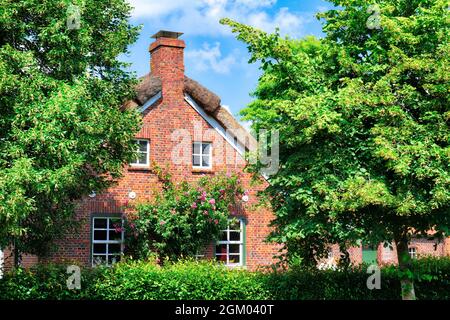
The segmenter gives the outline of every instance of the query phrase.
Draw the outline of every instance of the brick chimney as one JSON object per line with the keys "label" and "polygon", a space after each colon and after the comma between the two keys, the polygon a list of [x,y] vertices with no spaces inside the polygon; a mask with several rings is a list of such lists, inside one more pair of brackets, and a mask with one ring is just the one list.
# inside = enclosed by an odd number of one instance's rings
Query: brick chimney
{"label": "brick chimney", "polygon": [[184,55],[183,51],[185,47],[185,41],[178,39],[183,33],[160,30],[160,31],[151,37],[156,40],[149,46],[149,51],[151,55],[151,74],[160,77],[162,84],[162,93],[164,101],[176,105],[182,105],[184,101]]}

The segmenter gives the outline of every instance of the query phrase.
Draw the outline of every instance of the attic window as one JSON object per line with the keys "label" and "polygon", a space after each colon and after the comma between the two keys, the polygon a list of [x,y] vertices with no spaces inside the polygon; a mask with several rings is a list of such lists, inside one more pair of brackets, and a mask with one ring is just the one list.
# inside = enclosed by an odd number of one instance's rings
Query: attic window
{"label": "attic window", "polygon": [[193,145],[193,168],[207,169],[211,169],[212,167],[212,148],[211,143],[207,142],[194,142]]}

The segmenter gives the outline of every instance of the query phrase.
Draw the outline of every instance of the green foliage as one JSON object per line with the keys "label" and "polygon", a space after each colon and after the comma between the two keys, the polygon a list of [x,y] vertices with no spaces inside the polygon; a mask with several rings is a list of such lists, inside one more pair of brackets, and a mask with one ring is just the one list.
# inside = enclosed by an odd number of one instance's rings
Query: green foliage
{"label": "green foliage", "polygon": [[[0,300],[58,300],[89,299],[94,293],[90,291],[90,287],[82,287],[82,290],[68,290],[66,281],[69,276],[67,273],[67,267],[63,265],[50,264],[48,265],[38,265],[30,269],[16,268],[5,275],[4,279],[0,279]],[[83,270],[81,274],[81,283],[86,284],[93,283],[103,269],[98,269],[91,269]]]}
{"label": "green foliage", "polygon": [[[399,298],[400,288],[398,280],[398,268],[392,266],[381,269],[381,289],[368,290],[366,284],[367,279],[366,266],[361,266],[342,271],[294,268],[285,272],[252,272],[230,269],[212,262],[186,261],[165,264],[164,268],[152,261],[124,261],[109,268],[101,267],[82,271],[81,290],[69,290],[66,286],[67,273],[65,266],[39,266],[28,271],[20,269],[6,275],[0,282],[0,300],[45,299],[61,300],[65,299],[146,300],[184,299],[193,300],[272,300],[332,300],[336,299],[353,300],[390,300]],[[419,300],[435,299],[446,300],[450,299],[450,258],[442,259],[430,258],[416,261],[413,265],[416,273],[423,275],[416,278],[416,290]]]}
{"label": "green foliage", "polygon": [[175,260],[181,257],[192,257],[200,253],[205,247],[219,236],[221,230],[225,229],[231,212],[231,217],[243,194],[239,176],[235,174],[218,174],[214,176],[205,176],[194,182],[183,181],[174,183],[168,173],[156,167],[155,170],[163,184],[164,193],[158,192],[152,202],[138,204],[133,212],[127,215],[126,232],[126,254],[139,258],[146,258],[153,253],[157,254],[160,259],[166,259]]}
{"label": "green foliage", "polygon": [[[137,112],[130,110],[121,110],[122,103],[133,95],[134,76],[123,70],[126,65],[117,60],[118,55],[127,52],[127,46],[137,39],[138,29],[129,25],[128,21],[130,6],[125,0],[85,0],[81,1],[49,0],[0,0],[0,151],[0,248],[12,244],[21,252],[42,254],[46,252],[53,239],[67,232],[69,225],[73,225],[73,201],[95,190],[99,192],[112,184],[112,180],[120,176],[122,167],[132,156],[134,148],[131,140],[139,128],[139,118]],[[67,22],[70,12],[69,7],[72,3],[80,8],[80,19],[79,28],[69,28]]]}
{"label": "green foliage", "polygon": [[94,289],[97,293],[97,297],[101,299],[124,299],[169,300],[187,299],[192,300],[210,300],[265,299],[271,296],[259,279],[260,275],[240,270],[230,270],[213,262],[201,262],[185,261],[174,264],[169,264],[163,267],[139,262],[134,262],[116,265],[112,271],[113,276],[108,274],[97,282]]}
{"label": "green foliage", "polygon": [[324,23],[325,36],[322,40],[309,37],[299,40],[282,38],[277,34],[268,34],[227,19],[222,20],[223,24],[229,25],[238,38],[246,43],[252,56],[250,62],[260,60],[263,74],[254,93],[255,99],[242,113],[245,120],[252,120],[255,130],[268,129],[278,130],[280,138],[280,167],[278,173],[272,177],[267,191],[276,214],[272,239],[287,245],[288,260],[296,255],[305,263],[315,264],[315,255],[325,255],[330,242],[351,246],[362,240],[369,243],[396,240],[408,261],[407,242],[412,235],[425,236],[428,230],[434,229],[436,239],[449,234],[450,220],[450,117],[449,100],[450,50],[448,1],[441,0],[429,1],[377,1],[380,11],[380,28],[368,28],[367,21],[374,12],[369,9],[370,1],[358,0],[332,0],[337,8],[317,15]]}

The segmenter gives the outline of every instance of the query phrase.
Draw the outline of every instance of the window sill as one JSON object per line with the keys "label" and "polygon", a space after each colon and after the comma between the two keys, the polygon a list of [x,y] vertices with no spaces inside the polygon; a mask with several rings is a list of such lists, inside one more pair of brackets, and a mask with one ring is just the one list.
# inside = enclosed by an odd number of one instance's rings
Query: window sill
{"label": "window sill", "polygon": [[225,263],[225,267],[229,268],[230,269],[234,269],[247,270],[247,266],[245,265],[226,265]]}
{"label": "window sill", "polygon": [[129,165],[128,167],[128,171],[150,171],[152,170],[150,166],[139,166]]}
{"label": "window sill", "polygon": [[192,168],[192,173],[197,173],[202,174],[200,173],[209,174],[213,174],[214,172],[212,168]]}

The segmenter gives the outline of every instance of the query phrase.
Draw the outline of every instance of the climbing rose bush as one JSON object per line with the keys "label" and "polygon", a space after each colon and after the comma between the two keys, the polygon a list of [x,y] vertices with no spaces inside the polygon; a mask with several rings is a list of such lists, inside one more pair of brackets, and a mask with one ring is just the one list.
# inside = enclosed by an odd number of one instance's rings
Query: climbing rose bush
{"label": "climbing rose bush", "polygon": [[167,173],[158,172],[163,183],[163,192],[157,194],[152,202],[137,204],[132,213],[128,213],[125,226],[126,242],[126,248],[125,253],[136,258],[146,258],[156,254],[159,260],[175,260],[181,257],[194,256],[201,253],[207,245],[218,238],[221,230],[225,229],[229,219],[236,215],[237,210],[241,205],[241,199],[246,193],[241,186],[239,174],[220,174],[213,176],[205,176],[194,182],[183,181],[175,184]]}

